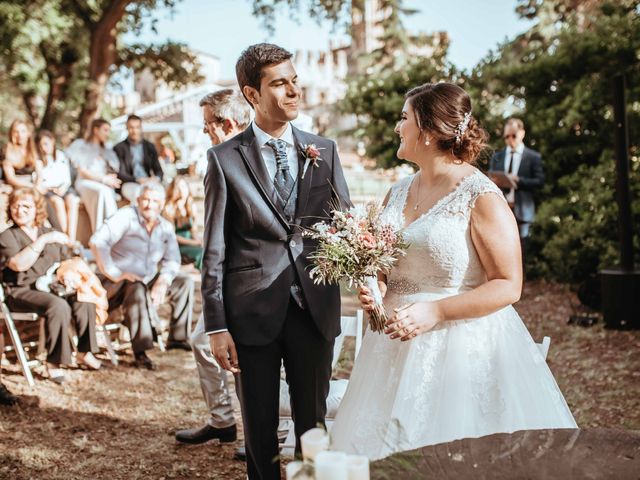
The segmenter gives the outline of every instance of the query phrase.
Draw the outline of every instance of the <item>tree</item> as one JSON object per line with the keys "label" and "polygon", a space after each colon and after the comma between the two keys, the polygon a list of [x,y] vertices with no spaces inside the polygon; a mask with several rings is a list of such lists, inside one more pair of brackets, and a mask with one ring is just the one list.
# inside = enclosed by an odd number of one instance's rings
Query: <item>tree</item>
{"label": "tree", "polygon": [[[153,12],[160,7],[173,8],[178,0],[98,0],[91,2],[76,0],[32,0],[25,9],[25,2],[0,1],[0,40],[3,46],[0,56],[3,77],[12,83],[21,94],[25,111],[35,127],[54,129],[62,115],[68,123],[76,123],[82,133],[99,111],[105,88],[110,77],[120,66],[148,66],[157,77],[177,86],[200,80],[197,61],[184,45],[171,42],[159,45],[124,45],[121,38],[125,32],[140,33],[147,23],[155,24]],[[79,122],[72,122],[76,114]],[[36,46],[36,56],[32,51]]]}
{"label": "tree", "polygon": [[456,73],[455,68],[446,62],[446,51],[442,51],[430,56],[429,60],[415,59],[407,65],[375,74],[365,75],[351,81],[346,96],[339,106],[341,113],[354,114],[358,117],[358,125],[352,133],[365,142],[367,156],[376,160],[379,167],[388,168],[398,164],[396,153],[399,143],[399,139],[394,130],[400,116],[404,102],[404,95],[410,88],[427,82],[434,83],[445,79],[455,81]]}
{"label": "tree", "polygon": [[[545,163],[546,185],[538,199],[540,203],[536,223],[533,227],[528,266],[530,274],[540,274],[559,281],[579,282],[599,269],[614,262],[617,239],[615,228],[617,209],[614,202],[612,85],[610,79],[624,72],[628,78],[628,106],[633,174],[637,178],[640,125],[640,111],[634,107],[640,100],[640,66],[637,59],[640,51],[640,18],[638,14],[639,1],[625,0],[613,3],[605,1],[575,2],[568,0],[557,0],[550,2],[520,1],[521,13],[538,18],[538,23],[528,32],[501,46],[497,52],[487,57],[474,71],[466,83],[486,90],[493,106],[508,100],[521,107],[520,115],[527,126],[527,142],[542,152]],[[640,221],[636,205],[634,222]],[[633,192],[637,199],[637,188]]]}

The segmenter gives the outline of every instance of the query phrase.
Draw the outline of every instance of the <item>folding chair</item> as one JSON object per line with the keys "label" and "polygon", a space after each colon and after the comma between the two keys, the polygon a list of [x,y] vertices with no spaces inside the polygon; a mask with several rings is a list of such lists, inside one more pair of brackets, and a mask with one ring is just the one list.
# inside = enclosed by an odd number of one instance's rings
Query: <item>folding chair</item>
{"label": "folding chair", "polygon": [[[364,315],[362,310],[358,309],[355,316],[341,316],[341,334],[335,339],[332,363],[332,369],[335,369],[341,354],[346,337],[355,337],[355,347],[354,362],[357,357],[361,348],[364,331]],[[295,431],[291,411],[288,385],[285,380],[280,380],[280,415],[279,432],[287,432],[285,441],[280,446],[282,456],[293,457],[295,444]],[[348,385],[348,379],[330,380],[330,389],[327,401],[327,411],[325,422],[329,431],[336,415],[340,403]]]}
{"label": "folding chair", "polygon": [[15,325],[15,321],[37,321],[40,317],[34,313],[11,313],[7,305],[3,286],[0,283],[0,305],[5,323],[16,355],[29,386],[34,388],[35,382],[31,370],[32,367],[39,365],[40,362],[36,360],[29,361],[25,351],[25,346],[20,338],[19,333]]}

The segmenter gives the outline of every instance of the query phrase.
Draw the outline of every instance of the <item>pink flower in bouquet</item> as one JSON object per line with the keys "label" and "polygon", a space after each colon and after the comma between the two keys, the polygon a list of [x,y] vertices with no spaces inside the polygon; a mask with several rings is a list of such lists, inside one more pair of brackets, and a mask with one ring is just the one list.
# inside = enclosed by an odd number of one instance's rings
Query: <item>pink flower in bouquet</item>
{"label": "pink flower in bouquet", "polygon": [[358,241],[365,247],[371,249],[375,249],[376,247],[376,242],[375,238],[372,234],[367,232],[368,233],[361,234],[357,236]]}
{"label": "pink flower in bouquet", "polygon": [[336,234],[337,233],[337,229],[335,227],[331,227],[328,229],[328,233],[332,234]]}

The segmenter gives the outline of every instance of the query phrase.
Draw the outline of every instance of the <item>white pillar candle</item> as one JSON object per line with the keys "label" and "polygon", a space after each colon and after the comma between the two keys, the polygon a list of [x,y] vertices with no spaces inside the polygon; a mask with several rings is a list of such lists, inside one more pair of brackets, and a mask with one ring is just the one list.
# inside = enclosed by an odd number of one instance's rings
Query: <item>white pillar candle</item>
{"label": "white pillar candle", "polygon": [[325,430],[320,428],[313,428],[304,433],[301,437],[301,446],[303,458],[310,461],[314,461],[316,455],[320,452],[328,450],[329,444],[329,436]]}
{"label": "white pillar candle", "polygon": [[303,466],[303,462],[299,461],[292,461],[286,465],[286,479],[289,480],[293,480],[295,475],[301,470]]}
{"label": "white pillar candle", "polygon": [[370,480],[369,462],[368,458],[364,456],[352,455],[347,455],[348,475],[348,480]]}
{"label": "white pillar candle", "polygon": [[347,457],[345,453],[341,452],[328,451],[324,451],[317,454],[314,461],[315,475],[315,480],[349,480],[347,461]]}

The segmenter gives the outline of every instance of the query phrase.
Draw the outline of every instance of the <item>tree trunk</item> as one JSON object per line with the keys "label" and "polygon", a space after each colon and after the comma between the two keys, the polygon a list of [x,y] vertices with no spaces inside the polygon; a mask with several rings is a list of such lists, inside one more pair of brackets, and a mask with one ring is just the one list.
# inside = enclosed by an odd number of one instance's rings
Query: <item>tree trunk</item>
{"label": "tree trunk", "polygon": [[75,62],[70,63],[54,64],[49,64],[46,70],[49,88],[47,98],[44,114],[40,123],[40,128],[49,130],[55,133],[55,127],[59,112],[59,102],[66,99],[68,90],[68,85],[72,76],[72,69],[75,63]]}
{"label": "tree trunk", "polygon": [[85,99],[79,119],[80,129],[80,135],[85,135],[92,121],[99,112],[99,107],[104,95],[105,88],[109,78],[109,70],[116,60],[117,34],[116,26],[124,15],[127,6],[133,0],[112,0],[110,4],[106,7],[99,21],[92,26],[90,41],[89,83],[85,91]]}
{"label": "tree trunk", "polygon": [[24,106],[29,120],[34,131],[39,127],[38,120],[38,113],[37,102],[38,98],[34,91],[23,92],[21,93]]}

